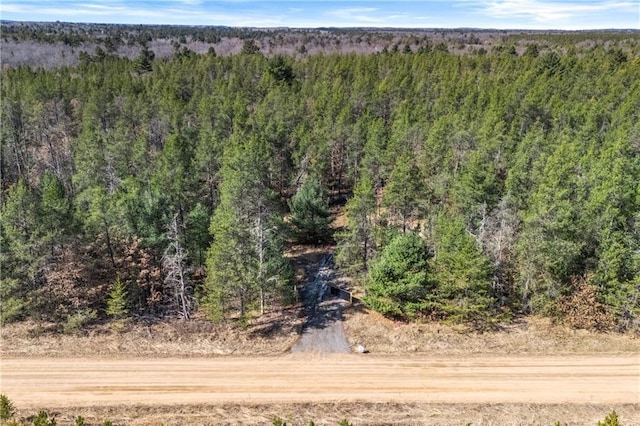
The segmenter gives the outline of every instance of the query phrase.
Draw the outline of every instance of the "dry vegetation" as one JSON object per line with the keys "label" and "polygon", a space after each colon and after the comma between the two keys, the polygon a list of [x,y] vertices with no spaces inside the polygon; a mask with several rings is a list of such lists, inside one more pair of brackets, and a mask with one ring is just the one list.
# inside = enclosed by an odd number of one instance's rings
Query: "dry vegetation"
{"label": "dry vegetation", "polygon": [[352,345],[362,345],[368,350],[374,353],[399,353],[422,352],[437,355],[470,355],[474,354],[513,355],[610,354],[633,353],[640,353],[640,337],[630,334],[602,333],[571,329],[565,326],[554,324],[548,319],[532,317],[523,318],[511,324],[502,326],[499,330],[487,332],[474,332],[463,326],[448,326],[434,323],[422,324],[395,322],[367,310],[352,308],[346,312],[345,330]]}
{"label": "dry vegetation", "polygon": [[[256,320],[244,328],[228,324],[218,325],[199,319],[189,322],[177,321],[132,325],[118,331],[112,325],[101,325],[79,334],[63,334],[55,325],[27,322],[4,325],[0,331],[2,342],[0,352],[1,356],[22,357],[36,356],[57,357],[172,357],[240,355],[271,355],[286,353],[297,341],[304,320],[300,308],[271,314]],[[495,331],[485,332],[474,332],[462,326],[450,326],[432,323],[426,324],[410,324],[391,321],[374,312],[354,307],[345,311],[345,328],[351,346],[363,345],[371,353],[406,353],[423,352],[437,356],[460,355],[508,355],[617,354],[640,353],[640,338],[632,334],[602,333],[571,329],[542,318],[524,318]],[[308,253],[315,257],[319,253]]]}
{"label": "dry vegetation", "polygon": [[114,329],[114,324],[98,326],[79,334],[68,334],[60,333],[55,325],[27,322],[4,325],[0,331],[2,342],[0,352],[1,356],[22,357],[38,356],[55,357],[172,357],[238,355],[268,355],[286,352],[297,341],[303,320],[298,309],[293,309],[277,313],[272,313],[253,322],[244,328],[228,324],[215,324],[199,319],[188,322],[175,321],[125,326],[122,330]]}
{"label": "dry vegetation", "polygon": [[[353,425],[458,425],[471,424],[475,426],[553,425],[558,420],[562,426],[583,425],[597,425],[613,407],[597,404],[565,404],[551,405],[529,404],[458,404],[344,403],[339,402],[320,404],[250,404],[151,406],[79,407],[53,411],[59,424],[72,424],[75,416],[82,415],[88,424],[100,424],[107,418],[115,424],[138,425],[271,425],[274,418],[279,417],[291,426],[302,425],[307,426],[312,419],[316,425],[336,425],[345,418]],[[614,407],[622,425],[640,424],[640,408],[634,404],[625,404]],[[19,410],[16,417],[27,417],[33,413]]]}

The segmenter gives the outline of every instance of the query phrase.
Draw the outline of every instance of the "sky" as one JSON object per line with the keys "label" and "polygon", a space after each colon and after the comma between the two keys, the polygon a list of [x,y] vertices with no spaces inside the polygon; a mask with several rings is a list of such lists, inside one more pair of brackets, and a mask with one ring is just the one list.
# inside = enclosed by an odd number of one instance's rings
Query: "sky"
{"label": "sky", "polygon": [[393,1],[371,0],[342,1],[330,0],[292,0],[278,1],[256,0],[129,0],[0,0],[0,18],[4,20],[139,24],[214,25],[244,27],[291,27],[306,28],[329,27],[469,28],[517,29],[562,29],[569,30],[623,28],[628,29],[640,29],[640,0],[450,0],[425,0]]}

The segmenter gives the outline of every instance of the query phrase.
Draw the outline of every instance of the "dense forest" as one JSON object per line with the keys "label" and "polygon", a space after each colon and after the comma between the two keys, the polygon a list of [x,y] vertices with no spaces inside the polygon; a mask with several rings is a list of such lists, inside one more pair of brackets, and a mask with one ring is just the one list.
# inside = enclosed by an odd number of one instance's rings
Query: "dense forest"
{"label": "dense forest", "polygon": [[[594,44],[567,43],[554,48],[530,41],[521,53],[510,43],[461,55],[450,53],[446,47],[424,43],[420,49],[397,47],[375,54],[311,54],[304,57],[263,55],[260,44],[246,38],[239,54],[220,56],[213,49],[201,54],[177,47],[171,58],[158,58],[146,44],[132,60],[103,52],[82,55],[76,67],[5,67],[2,72],[2,177],[0,287],[3,322],[25,319],[85,324],[104,318],[190,316],[201,311],[214,321],[257,315],[294,300],[291,267],[285,253],[290,243],[336,243],[336,263],[362,293],[366,305],[390,317],[407,320],[436,320],[486,324],[528,314],[551,316],[577,327],[638,331],[640,322],[640,39],[637,34]],[[346,225],[332,235],[330,211],[338,206],[346,213]]]}

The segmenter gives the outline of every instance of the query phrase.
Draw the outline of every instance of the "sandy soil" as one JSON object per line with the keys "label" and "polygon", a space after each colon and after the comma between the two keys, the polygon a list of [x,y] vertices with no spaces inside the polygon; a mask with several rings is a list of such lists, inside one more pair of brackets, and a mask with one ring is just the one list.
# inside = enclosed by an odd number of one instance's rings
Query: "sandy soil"
{"label": "sandy soil", "polygon": [[266,403],[390,402],[407,403],[520,403],[561,404],[565,403],[640,404],[640,356],[506,357],[435,358],[418,354],[409,356],[341,354],[322,355],[292,354],[275,357],[170,358],[162,359],[86,359],[2,358],[1,391],[9,396],[18,407],[28,408],[143,404]]}

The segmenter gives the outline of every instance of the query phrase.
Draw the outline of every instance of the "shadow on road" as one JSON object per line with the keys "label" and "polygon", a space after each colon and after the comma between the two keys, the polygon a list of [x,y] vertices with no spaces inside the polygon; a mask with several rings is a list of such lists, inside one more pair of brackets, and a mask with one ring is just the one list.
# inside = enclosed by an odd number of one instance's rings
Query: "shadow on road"
{"label": "shadow on road", "polygon": [[332,255],[327,255],[322,260],[314,277],[301,291],[301,297],[304,303],[307,320],[304,326],[301,338],[297,344],[292,348],[292,352],[338,353],[350,352],[350,348],[342,325],[344,302],[337,298],[331,298],[330,285],[335,275]]}

